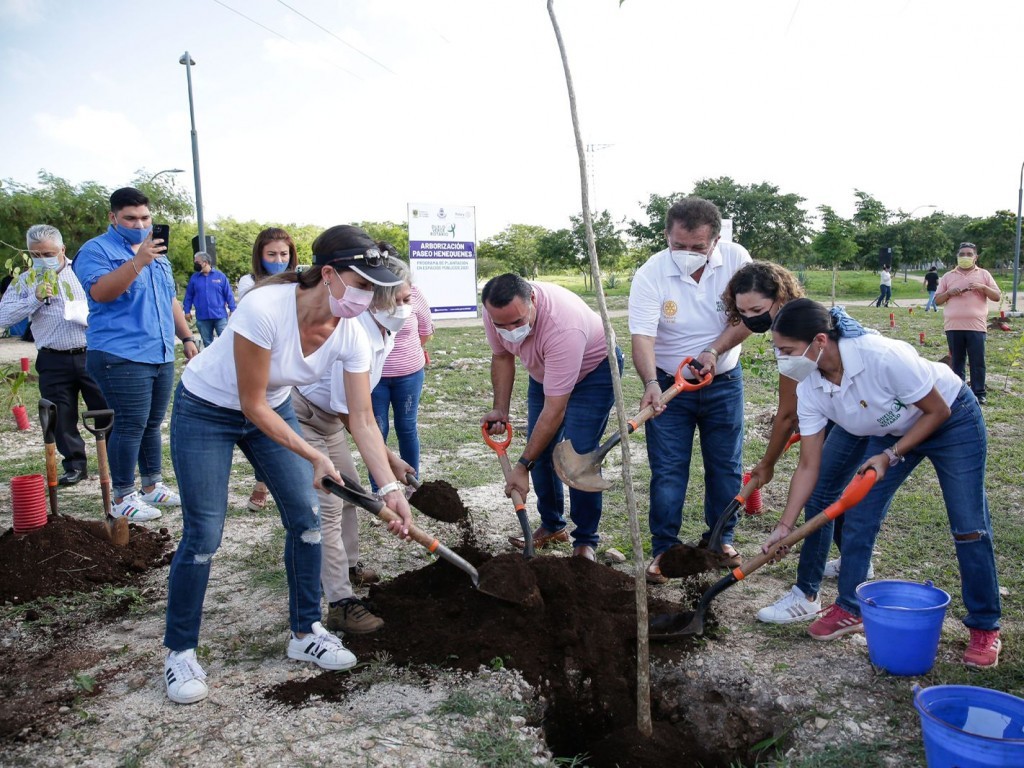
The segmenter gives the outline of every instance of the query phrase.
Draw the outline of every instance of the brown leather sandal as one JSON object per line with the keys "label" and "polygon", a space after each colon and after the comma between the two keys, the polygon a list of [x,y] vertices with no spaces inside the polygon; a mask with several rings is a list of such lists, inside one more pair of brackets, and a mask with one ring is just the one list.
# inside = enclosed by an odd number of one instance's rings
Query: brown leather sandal
{"label": "brown leather sandal", "polygon": [[251,511],[256,512],[261,512],[265,510],[267,501],[268,491],[266,490],[262,490],[254,489],[251,494],[246,507]]}

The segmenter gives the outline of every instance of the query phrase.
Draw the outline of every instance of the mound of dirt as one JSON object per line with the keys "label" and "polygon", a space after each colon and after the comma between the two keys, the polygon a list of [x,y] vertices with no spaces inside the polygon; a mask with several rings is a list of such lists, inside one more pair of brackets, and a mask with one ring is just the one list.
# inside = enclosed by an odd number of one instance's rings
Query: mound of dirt
{"label": "mound of dirt", "polygon": [[[387,652],[395,664],[432,665],[475,671],[482,665],[514,667],[545,696],[549,705],[543,719],[546,741],[556,756],[569,757],[585,753],[590,766],[676,766],[701,761],[705,766],[724,765],[748,757],[750,746],[774,731],[770,722],[749,730],[744,745],[721,752],[688,727],[689,720],[662,712],[654,740],[641,739],[636,732],[636,617],[633,579],[615,570],[581,558],[544,556],[528,561],[543,599],[533,607],[516,606],[474,590],[468,575],[441,560],[371,588],[370,599],[374,612],[386,620],[383,629],[367,636],[346,635],[345,642],[364,661],[376,653]],[[337,700],[346,686],[344,675],[323,674],[301,683],[294,681],[267,691],[269,699],[299,706],[315,696]],[[471,546],[461,546],[458,553],[483,572],[518,553],[494,557]],[[693,636],[670,646],[652,647],[652,653],[668,658],[699,646],[702,640]],[[651,613],[679,611],[682,606],[663,600],[649,600]],[[704,584],[692,584],[683,596],[688,602],[702,592]]]}
{"label": "mound of dirt", "polygon": [[0,538],[0,603],[22,604],[42,597],[92,591],[106,585],[125,586],[136,582],[140,575],[153,568],[168,564],[173,553],[166,551],[171,538],[165,528],[156,533],[135,524],[129,526],[129,544],[123,547],[114,546],[103,535],[103,521],[86,521],[63,515],[52,516],[44,527],[26,534],[15,535],[13,529],[8,529]]}
{"label": "mound of dirt", "polygon": [[425,482],[413,494],[409,499],[409,503],[426,515],[439,521],[453,523],[461,521],[467,517],[468,511],[461,500],[455,487],[443,480]]}

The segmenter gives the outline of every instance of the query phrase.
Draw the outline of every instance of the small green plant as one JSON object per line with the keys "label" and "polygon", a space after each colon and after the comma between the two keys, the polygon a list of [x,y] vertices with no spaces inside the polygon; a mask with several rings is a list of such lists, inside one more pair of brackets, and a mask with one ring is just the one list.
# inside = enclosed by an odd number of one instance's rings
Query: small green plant
{"label": "small green plant", "polygon": [[15,406],[24,405],[21,389],[27,379],[28,373],[27,357],[20,367],[9,365],[0,369],[0,385],[4,386],[6,405],[8,411]]}
{"label": "small green plant", "polygon": [[72,681],[76,689],[88,694],[90,694],[94,691],[96,684],[95,678],[85,673],[80,672],[75,674]]}
{"label": "small green plant", "polygon": [[495,657],[490,660],[489,664],[489,668],[493,671],[500,671],[505,669],[505,660],[501,657]]}

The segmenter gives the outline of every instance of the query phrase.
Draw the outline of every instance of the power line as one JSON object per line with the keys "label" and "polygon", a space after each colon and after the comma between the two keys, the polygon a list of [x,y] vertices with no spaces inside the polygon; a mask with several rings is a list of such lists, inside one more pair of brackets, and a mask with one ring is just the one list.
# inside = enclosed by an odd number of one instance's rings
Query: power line
{"label": "power line", "polygon": [[392,74],[397,76],[397,73],[392,70],[384,64],[363,51],[357,48],[346,41],[333,32],[302,13],[282,0],[278,0],[279,3],[294,13],[323,31],[354,51],[358,53],[387,71]]}
{"label": "power line", "polygon": [[[220,0],[212,0],[217,4],[289,43],[298,48],[302,49],[303,47],[277,31],[265,25],[229,6]],[[358,79],[363,80],[360,76],[331,60],[317,54],[317,57]]]}

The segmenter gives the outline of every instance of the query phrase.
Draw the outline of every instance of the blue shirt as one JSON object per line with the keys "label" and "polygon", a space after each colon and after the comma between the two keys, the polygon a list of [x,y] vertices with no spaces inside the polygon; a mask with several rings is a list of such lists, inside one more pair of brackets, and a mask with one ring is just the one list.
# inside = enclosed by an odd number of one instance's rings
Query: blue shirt
{"label": "blue shirt", "polygon": [[133,258],[135,254],[128,242],[110,225],[106,233],[84,243],[73,262],[73,268],[87,295],[89,304],[89,325],[86,332],[87,344],[90,350],[98,350],[136,362],[158,364],[175,361],[174,344],[175,332],[173,306],[176,292],[170,263],[165,256],[158,257],[150,264],[140,269],[139,274],[125,292],[110,302],[98,302],[92,298],[91,289],[95,282]]}
{"label": "blue shirt", "polygon": [[235,308],[234,296],[227,278],[223,273],[212,268],[208,275],[201,272],[192,275],[187,286],[184,298],[183,307],[185,314],[189,314],[194,306],[197,320],[210,320],[226,318],[228,309],[233,312]]}

